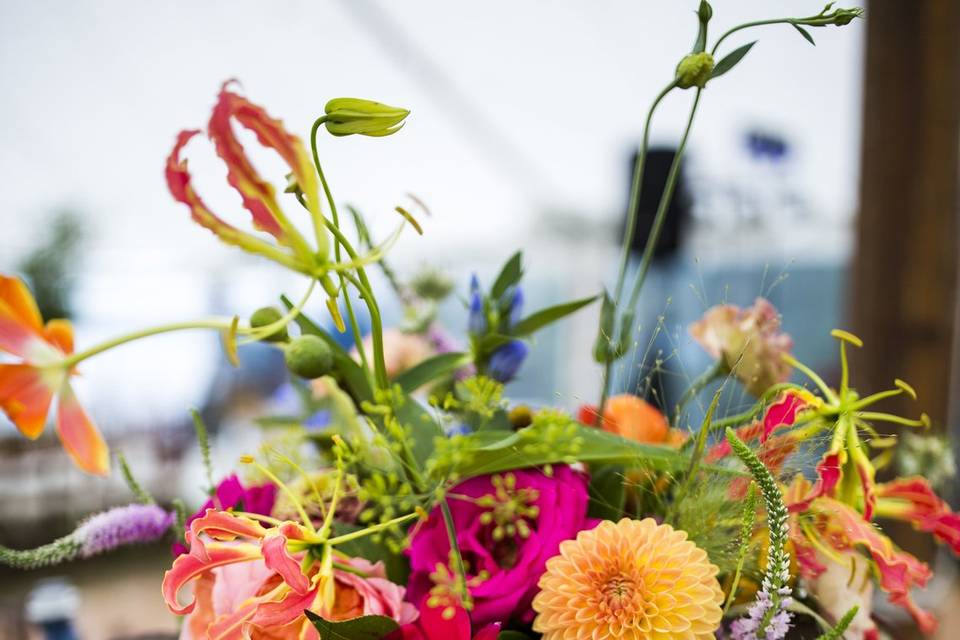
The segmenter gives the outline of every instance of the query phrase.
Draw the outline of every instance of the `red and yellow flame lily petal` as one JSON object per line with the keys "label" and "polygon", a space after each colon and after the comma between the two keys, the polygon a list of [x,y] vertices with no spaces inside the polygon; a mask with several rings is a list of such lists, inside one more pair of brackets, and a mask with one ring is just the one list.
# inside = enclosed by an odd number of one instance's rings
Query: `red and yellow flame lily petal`
{"label": "red and yellow flame lily petal", "polygon": [[43,343],[42,332],[42,320],[34,299],[22,279],[0,275],[0,350],[29,360],[37,343]]}
{"label": "red and yellow flame lily petal", "polygon": [[55,389],[45,378],[41,370],[26,364],[0,364],[0,408],[26,438],[35,439],[43,432]]}
{"label": "red and yellow flame lily petal", "polygon": [[194,537],[190,531],[190,552],[177,557],[169,570],[165,572],[162,584],[163,596],[170,611],[176,615],[184,615],[191,612],[196,604],[194,600],[185,605],[179,605],[178,594],[182,587],[195,578],[216,567],[259,559],[261,555],[259,545],[250,543],[228,543],[205,541]]}
{"label": "red and yellow flame lily petal", "polygon": [[168,189],[176,200],[189,206],[193,220],[214,233],[225,242],[232,244],[239,244],[239,237],[244,234],[220,218],[208,208],[193,188],[191,175],[188,170],[188,165],[186,160],[180,157],[183,148],[193,137],[201,132],[197,130],[184,130],[178,134],[176,143],[167,160],[165,172]]}
{"label": "red and yellow flame lily petal", "polygon": [[818,464],[816,468],[818,476],[816,482],[807,492],[805,496],[795,498],[787,503],[790,512],[803,512],[810,508],[812,502],[821,496],[831,496],[841,478],[841,451],[837,452],[827,452]]}
{"label": "red and yellow flame lily petal", "polygon": [[302,595],[308,593],[310,586],[310,582],[300,569],[300,563],[286,550],[287,538],[283,535],[271,535],[264,539],[261,545],[262,552],[266,566],[279,574],[287,585],[296,593]]}
{"label": "red and yellow flame lily petal", "polygon": [[[807,392],[788,391],[781,394],[778,399],[767,408],[762,420],[750,424],[737,429],[737,435],[743,442],[750,442],[758,437],[763,443],[779,428],[792,426],[796,421],[799,414],[811,405],[812,397]],[[724,458],[732,453],[732,448],[726,440],[722,440],[711,448],[707,455],[707,461],[711,462]]]}
{"label": "red and yellow flame lily petal", "polygon": [[43,329],[43,338],[50,344],[56,347],[62,352],[67,355],[72,354],[74,349],[74,340],[72,324],[68,320],[62,319],[55,319],[47,322]]}
{"label": "red and yellow flame lily petal", "polygon": [[910,554],[896,548],[892,541],[852,508],[836,500],[824,497],[817,500],[815,509],[826,516],[827,533],[832,536],[833,542],[843,541],[851,547],[860,545],[865,548],[875,563],[880,577],[880,587],[889,594],[889,601],[908,609],[920,628],[928,633],[936,627],[932,616],[918,608],[912,601],[909,594],[912,587],[924,587],[933,574],[928,566]]}
{"label": "red and yellow flame lily petal", "polygon": [[243,602],[236,610],[218,617],[198,638],[204,638],[208,640],[247,640],[250,636],[245,629],[261,604],[262,598],[258,597]]}
{"label": "red and yellow flame lily petal", "polygon": [[193,520],[191,524],[190,531],[194,539],[199,539],[200,534],[203,533],[218,540],[227,541],[242,538],[257,540],[264,538],[269,531],[257,521],[249,517],[235,515],[231,513],[212,508],[208,508],[202,516]]}
{"label": "red and yellow flame lily petal", "polygon": [[61,387],[58,401],[57,424],[57,431],[64,448],[79,468],[88,473],[98,475],[109,475],[109,449],[101,434],[78,401],[69,383],[65,381]]}
{"label": "red and yellow flame lily petal", "polygon": [[279,601],[265,602],[258,607],[255,614],[250,620],[251,624],[267,629],[273,629],[285,626],[302,617],[305,609],[313,609],[316,604],[317,596],[317,588],[300,593],[290,590],[285,597]]}
{"label": "red and yellow flame lily petal", "polygon": [[[228,181],[241,195],[244,207],[250,211],[255,227],[272,235],[282,242],[285,240],[283,229],[276,214],[279,209],[273,186],[261,178],[248,159],[242,146],[234,134],[230,120],[235,112],[243,108],[259,109],[240,96],[227,90],[225,84],[220,93],[208,125],[208,133],[215,146],[217,153],[226,163],[228,170]],[[260,110],[262,118],[270,118]],[[278,127],[280,122],[274,121]]]}
{"label": "red and yellow flame lily petal", "polygon": [[940,541],[949,545],[955,554],[960,555],[960,513],[954,513],[946,503],[937,496],[926,480],[920,477],[912,477],[898,479],[888,483],[876,485],[878,500],[877,511],[878,515],[910,522],[918,530],[931,533]]}

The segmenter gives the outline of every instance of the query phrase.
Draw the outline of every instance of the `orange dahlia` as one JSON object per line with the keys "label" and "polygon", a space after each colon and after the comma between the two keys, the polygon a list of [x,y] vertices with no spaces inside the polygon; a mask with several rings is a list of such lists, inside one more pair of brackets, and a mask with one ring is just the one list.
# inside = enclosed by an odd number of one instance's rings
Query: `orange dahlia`
{"label": "orange dahlia", "polygon": [[624,518],[617,523],[605,520],[594,529],[580,532],[576,539],[560,543],[560,554],[548,560],[545,572],[539,582],[540,591],[532,602],[537,615],[532,629],[543,634],[543,640],[616,640],[665,639],[712,640],[721,621],[723,593],[716,579],[718,568],[710,563],[707,554],[687,539],[686,533],[649,518],[641,521]]}

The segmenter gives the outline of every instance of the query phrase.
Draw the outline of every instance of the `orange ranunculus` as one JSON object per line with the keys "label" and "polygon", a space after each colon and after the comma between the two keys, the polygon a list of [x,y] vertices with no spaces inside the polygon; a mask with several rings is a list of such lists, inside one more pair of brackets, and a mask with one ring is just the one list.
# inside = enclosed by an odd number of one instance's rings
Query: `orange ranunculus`
{"label": "orange ranunculus", "polygon": [[34,439],[42,434],[54,396],[59,394],[57,413],[57,432],[64,447],[78,467],[91,474],[106,475],[109,470],[109,452],[101,434],[78,402],[68,378],[76,374],[65,361],[73,352],[73,332],[71,323],[57,318],[44,324],[34,298],[20,278],[0,275],[0,353],[8,353],[19,361],[0,363],[0,408],[26,437]]}
{"label": "orange ranunculus", "polygon": [[[667,443],[672,444],[678,439],[671,432],[666,418],[655,406],[632,394],[620,394],[607,399],[604,409],[604,415],[600,425],[604,430],[638,442],[657,444]],[[595,406],[586,405],[580,408],[578,417],[581,422],[590,425],[596,425],[598,412]]]}

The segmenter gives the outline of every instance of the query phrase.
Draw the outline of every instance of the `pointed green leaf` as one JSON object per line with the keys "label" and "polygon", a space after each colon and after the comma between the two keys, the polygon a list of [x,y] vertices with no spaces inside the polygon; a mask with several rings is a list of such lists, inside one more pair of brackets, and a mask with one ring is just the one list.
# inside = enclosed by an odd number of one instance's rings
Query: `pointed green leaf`
{"label": "pointed green leaf", "polygon": [[512,286],[519,282],[522,276],[522,252],[518,251],[512,256],[502,268],[491,289],[490,295],[493,300],[497,300]]}
{"label": "pointed green leaf", "polygon": [[443,438],[443,432],[433,415],[414,399],[407,395],[404,398],[401,406],[395,410],[397,419],[405,426],[410,428],[412,435],[411,448],[414,458],[422,466],[434,452],[436,438]]}
{"label": "pointed green leaf", "polygon": [[803,28],[796,24],[791,24],[811,45],[816,46],[816,44],[811,34]]}
{"label": "pointed green leaf", "polygon": [[543,327],[588,305],[595,301],[600,296],[592,296],[590,297],[557,305],[543,309],[521,320],[511,328],[512,335],[523,336],[531,334]]}
{"label": "pointed green leaf", "polygon": [[593,518],[617,521],[622,517],[626,498],[626,494],[624,482],[624,467],[617,465],[595,465],[591,467],[590,483],[588,488],[589,496],[589,506],[588,515]]}
{"label": "pointed green leaf", "polygon": [[400,374],[394,382],[400,385],[405,392],[411,392],[430,382],[451,374],[461,367],[469,363],[470,359],[468,355],[460,352],[450,352],[432,356]]}
{"label": "pointed green leaf", "polygon": [[716,65],[711,75],[711,79],[719,77],[729,71],[743,59],[743,58],[756,43],[756,40],[736,49],[719,61]]}
{"label": "pointed green leaf", "polygon": [[321,640],[380,640],[393,631],[399,629],[399,624],[390,617],[378,615],[368,615],[336,622],[326,620],[309,610],[304,610],[305,614],[319,633]]}
{"label": "pointed green leaf", "polygon": [[515,338],[501,334],[490,334],[483,337],[480,341],[478,349],[480,356],[490,355],[500,347],[506,344]]}

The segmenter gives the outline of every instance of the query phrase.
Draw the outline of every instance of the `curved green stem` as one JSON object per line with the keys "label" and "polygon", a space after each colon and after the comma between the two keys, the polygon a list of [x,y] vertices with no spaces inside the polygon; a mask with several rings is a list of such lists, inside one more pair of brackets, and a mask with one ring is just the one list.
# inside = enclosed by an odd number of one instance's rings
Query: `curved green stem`
{"label": "curved green stem", "polygon": [[229,330],[233,321],[232,317],[172,323],[157,326],[136,331],[113,338],[80,352],[74,354],[57,363],[55,365],[69,368],[91,357],[118,346],[144,338],[160,334],[192,329],[206,329]]}
{"label": "curved green stem", "polygon": [[656,109],[665,96],[678,85],[675,79],[659,93],[651,105],[645,120],[641,143],[634,169],[627,213],[627,224],[624,237],[614,296],[614,301],[619,302],[625,280],[628,261],[636,229],[636,212],[642,187],[642,181],[646,158],[649,148],[649,135],[652,118]]}
{"label": "curved green stem", "polygon": [[777,24],[789,24],[793,22],[793,19],[787,18],[779,18],[777,19],[771,19],[749,22],[734,27],[723,33],[714,45],[711,51],[711,55],[715,56],[722,42],[728,37],[739,31],[759,26],[763,26]]}
{"label": "curved green stem", "polygon": [[454,563],[454,569],[456,573],[456,591],[460,596],[464,604],[468,603],[470,596],[467,586],[466,571],[456,534],[455,524],[445,496],[440,501],[440,507],[448,537],[450,547]]}
{"label": "curved green stem", "polygon": [[729,372],[722,359],[718,359],[717,361],[692,381],[690,385],[681,397],[676,406],[675,413],[675,422],[678,422],[681,414],[684,408],[689,401],[695,397],[709,384],[713,381],[725,375]]}
{"label": "curved green stem", "polygon": [[[313,222],[316,234],[323,234],[326,227],[335,236],[334,251],[335,259],[339,264],[341,257],[341,245],[353,261],[359,260],[359,256],[339,228],[339,217],[336,203],[320,163],[317,144],[317,134],[319,127],[327,120],[326,116],[321,116],[312,124],[310,137],[313,160],[325,195],[331,210],[331,222],[321,216],[319,221],[315,215]],[[356,272],[366,291],[365,295],[361,293],[371,315],[371,332],[373,343],[375,375],[378,387],[385,389],[389,387],[389,381],[386,372],[383,350],[383,329],[378,306],[372,292],[369,280],[362,266],[356,266]],[[359,327],[346,287],[342,287],[344,292],[345,303],[355,341],[365,369],[369,370],[367,365]],[[349,279],[344,273],[340,273],[341,282]]]}

